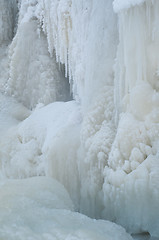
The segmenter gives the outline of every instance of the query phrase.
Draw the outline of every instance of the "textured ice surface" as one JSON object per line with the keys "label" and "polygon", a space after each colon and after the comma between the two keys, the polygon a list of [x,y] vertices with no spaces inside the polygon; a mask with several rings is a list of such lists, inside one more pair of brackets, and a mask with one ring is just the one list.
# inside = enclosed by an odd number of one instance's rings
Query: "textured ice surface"
{"label": "textured ice surface", "polygon": [[48,51],[47,38],[41,30],[38,20],[35,15],[36,7],[36,1],[22,1],[20,9],[18,25],[17,31],[15,36],[10,47],[9,55],[10,61],[10,71],[9,78],[7,82],[5,87],[5,91],[10,95],[14,96],[26,106],[31,109],[35,107],[39,103],[48,104],[55,101],[65,101],[70,99],[70,92],[68,80],[64,78],[64,75],[57,64],[54,56],[50,57]]}
{"label": "textured ice surface", "polygon": [[17,9],[16,0],[1,0],[0,5],[0,39],[0,46],[5,43],[5,44],[10,42],[12,40],[14,33],[14,29],[16,18],[16,13]]}
{"label": "textured ice surface", "polygon": [[[116,16],[113,11],[112,0],[101,0],[100,4],[95,0],[86,1],[84,0],[79,1],[65,0],[43,0],[45,1],[38,0],[36,15],[40,22],[42,27],[47,36],[49,52],[53,55],[53,50],[55,49],[57,61],[65,64],[65,74],[69,76],[70,80],[71,88],[73,92],[74,98],[78,99],[82,104],[82,110],[87,110],[92,106],[104,85],[113,85],[113,67],[118,39],[117,26],[117,21]],[[107,59],[107,63],[105,65],[105,59]],[[98,63],[100,58],[100,64]]]}
{"label": "textured ice surface", "polygon": [[77,155],[77,150],[79,146],[80,124],[82,119],[81,116],[79,106],[74,100],[66,103],[60,102],[53,103],[45,107],[39,106],[34,111],[27,120],[15,125],[11,128],[10,128],[0,138],[0,145],[2,146],[0,152],[1,172],[4,176],[17,178],[21,178],[38,175],[48,175],[56,178],[62,182],[68,190],[75,202],[75,205],[79,200],[79,179]]}
{"label": "textured ice surface", "polygon": [[151,235],[159,237],[159,223],[158,218],[159,214],[158,201],[159,191],[157,182],[159,181],[158,174],[159,165],[158,150],[158,138],[159,124],[158,126],[159,113],[158,96],[159,98],[158,75],[159,58],[157,52],[159,41],[158,17],[159,5],[159,1],[144,1],[143,4],[138,4],[131,8],[124,11],[119,12],[119,37],[120,41],[118,46],[115,70],[115,89],[116,109],[118,113],[118,126],[116,136],[112,146],[108,161],[108,165],[105,169],[105,182],[103,186],[105,198],[105,215],[109,215],[110,219],[117,219],[117,222],[121,224],[131,231],[135,233],[148,231]]}
{"label": "textured ice surface", "polygon": [[[132,233],[148,232],[154,236],[159,236],[159,209],[158,205],[159,193],[159,151],[159,123],[159,57],[158,53],[159,39],[159,4],[158,0],[134,1],[114,1],[114,7],[118,13],[118,19],[113,11],[112,0],[104,1],[86,0],[53,0],[21,0],[19,4],[19,17],[16,35],[11,44],[9,54],[10,65],[8,74],[7,50],[1,45],[0,53],[3,58],[0,64],[2,69],[0,75],[0,80],[1,91],[11,95],[30,108],[37,107],[31,112],[6,96],[0,96],[0,174],[1,178],[24,178],[33,176],[46,175],[57,179],[65,186],[77,210],[94,218],[104,218],[119,223]],[[10,23],[10,18],[14,12],[12,1],[1,1],[0,16],[7,16],[1,18],[2,22],[0,31],[8,43],[12,39],[10,35],[13,31],[14,26]],[[76,100],[71,102],[58,102],[45,106],[48,102],[57,100],[56,96],[61,97],[61,91],[66,94],[64,80],[66,81],[66,86],[71,89]],[[69,75],[70,87],[63,74],[61,79],[55,59],[61,64],[65,64],[65,75]],[[46,221],[48,214],[52,214],[54,220],[61,223],[61,217],[58,221],[56,211],[43,214],[39,211],[40,221]],[[22,227],[27,226],[33,214],[28,212],[29,216]],[[74,219],[78,214],[72,213],[70,218]],[[11,16],[7,12],[7,8],[11,10]],[[38,226],[33,232],[39,230]],[[36,203],[35,210],[39,207]]]}

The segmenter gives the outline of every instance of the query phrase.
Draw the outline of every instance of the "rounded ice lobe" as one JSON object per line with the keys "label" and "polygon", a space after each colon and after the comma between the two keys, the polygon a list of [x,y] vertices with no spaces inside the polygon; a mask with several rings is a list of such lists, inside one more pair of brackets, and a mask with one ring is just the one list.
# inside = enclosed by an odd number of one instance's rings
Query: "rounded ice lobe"
{"label": "rounded ice lobe", "polygon": [[25,239],[40,240],[92,240],[121,240],[132,240],[131,236],[125,232],[123,228],[113,223],[107,221],[91,219],[79,213],[73,212],[73,208],[72,203],[64,187],[54,179],[43,177],[34,177],[34,178],[15,180],[7,180],[0,185],[0,196],[1,194],[0,203],[0,239],[11,240],[21,240]]}
{"label": "rounded ice lobe", "polygon": [[152,110],[152,104],[153,90],[151,86],[149,84],[143,83],[133,88],[130,94],[130,107],[131,111],[136,118],[140,120],[144,120],[145,116],[151,112]]}

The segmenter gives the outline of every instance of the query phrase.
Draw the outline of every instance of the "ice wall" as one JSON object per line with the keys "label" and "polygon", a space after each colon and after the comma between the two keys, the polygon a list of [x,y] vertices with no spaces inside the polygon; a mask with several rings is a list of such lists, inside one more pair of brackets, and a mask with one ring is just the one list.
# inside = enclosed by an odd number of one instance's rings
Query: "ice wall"
{"label": "ice wall", "polygon": [[[31,0],[27,1],[21,0],[20,5],[19,20],[16,34],[10,47],[10,77],[4,87],[5,92],[15,97],[29,108],[34,108],[37,103],[44,103],[38,105],[29,117],[21,123],[19,118],[15,112],[8,117],[12,121],[7,125],[5,134],[0,137],[0,178],[23,178],[40,175],[50,176],[60,181],[68,191],[75,205],[75,209],[94,218],[105,218],[116,222],[122,225],[131,233],[149,232],[154,236],[159,236],[158,205],[159,192],[158,185],[158,169],[159,101],[158,66],[159,60],[157,52],[159,44],[158,17],[159,5],[158,0],[134,1],[114,1],[114,9],[118,14],[118,30],[117,26],[117,17],[113,11],[112,1],[80,0],[82,1],[70,0]],[[57,102],[42,106],[50,102],[68,99],[69,87],[73,93],[74,101],[57,103]],[[63,74],[59,70],[56,61],[64,66],[65,76],[69,77],[69,85]],[[6,100],[2,96],[1,113],[6,112]],[[26,109],[18,105],[17,112],[24,112],[24,118],[29,114]]]}
{"label": "ice wall", "polygon": [[[59,77],[59,72],[55,63],[54,53],[56,53],[56,60],[65,65],[65,75],[69,77],[71,90],[76,101],[79,102],[84,120],[82,124],[62,131],[52,144],[48,151],[43,154],[39,146],[39,140],[36,141],[34,136],[31,136],[32,142],[27,145],[19,140],[23,136],[17,137],[15,130],[5,136],[17,139],[16,144],[20,145],[18,148],[13,144],[10,149],[17,148],[10,155],[3,153],[9,151],[6,142],[1,156],[4,160],[3,170],[7,176],[27,176],[36,174],[36,169],[38,174],[48,174],[55,177],[63,183],[76,203],[77,208],[81,211],[93,217],[100,217],[103,206],[102,197],[103,172],[115,134],[114,120],[113,87],[113,68],[118,39],[117,24],[117,18],[113,11],[112,1],[106,1],[102,0],[99,5],[96,0],[86,1],[38,1],[21,1],[18,26],[16,35],[12,42],[10,49],[10,77],[6,85],[6,92],[15,97],[29,107],[33,107],[40,102],[47,104],[48,102],[57,100],[58,90],[59,85],[62,90],[66,88],[63,82],[63,78]],[[28,168],[22,170],[24,164],[19,162],[23,150],[30,145],[34,146],[24,160]],[[41,163],[41,151],[42,153],[42,159],[46,159],[50,167],[48,173],[45,167]],[[63,166],[74,161],[73,167],[64,169]],[[13,163],[11,172],[8,164],[10,161]],[[69,129],[74,129],[74,133],[69,134]],[[69,173],[72,168],[72,172],[76,172],[76,176]],[[75,146],[73,151],[67,150],[73,147],[71,145]],[[77,191],[77,186],[81,186],[81,189]],[[48,55],[48,49],[52,58]]]}
{"label": "ice wall", "polygon": [[6,1],[4,0],[0,1],[0,91],[3,92],[5,87],[4,87],[9,76],[8,71],[9,73],[9,66],[8,61],[9,63],[8,56],[8,46],[10,43],[15,33],[15,29],[17,16],[17,5],[16,0],[8,0]]}
{"label": "ice wall", "polygon": [[129,9],[124,9],[118,13],[119,23],[119,41],[115,70],[115,90],[116,108],[118,119],[118,126],[116,135],[109,155],[108,164],[104,170],[105,179],[103,187],[105,209],[103,214],[110,219],[115,220],[127,228],[131,232],[149,232],[154,236],[159,237],[159,223],[158,218],[159,214],[158,201],[159,196],[158,181],[158,168],[159,164],[158,151],[158,130],[159,108],[158,99],[159,95],[158,80],[158,75],[159,59],[157,54],[159,43],[158,13],[159,9],[159,1],[145,1],[144,3],[135,5]]}
{"label": "ice wall", "polygon": [[5,43],[5,44],[12,40],[14,33],[14,28],[16,19],[16,15],[17,9],[16,0],[1,0],[0,5],[0,46]]}
{"label": "ice wall", "polygon": [[10,76],[6,84],[5,89],[6,93],[15,97],[26,106],[32,109],[39,103],[41,103],[45,105],[51,102],[61,100],[65,101],[70,99],[70,92],[68,80],[64,78],[64,74],[60,68],[57,64],[54,56],[51,58],[48,52],[48,49],[46,37],[42,31],[40,24],[36,15],[37,1],[21,1],[20,5],[19,14],[18,26],[16,35],[14,38],[10,47],[9,57],[10,59]]}
{"label": "ice wall", "polygon": [[[39,102],[46,104],[58,100],[66,100],[70,99],[69,94],[69,87],[75,99],[82,103],[82,108],[84,112],[91,107],[92,101],[94,103],[104,85],[113,85],[113,68],[118,38],[116,22],[116,17],[113,12],[112,1],[101,1],[100,6],[95,0],[87,1],[52,1],[36,1],[30,0],[19,2],[20,9],[17,33],[10,48],[10,77],[6,85],[6,93],[14,96],[32,109]],[[69,78],[70,86],[59,70],[56,61],[65,66],[65,76]],[[105,65],[105,58],[109,59]],[[100,59],[100,64],[97,60]]]}
{"label": "ice wall", "polygon": [[79,1],[63,0],[57,1],[45,0],[43,1],[39,1],[39,11],[38,15],[45,33],[47,35],[49,51],[51,55],[55,48],[57,61],[65,64],[65,74],[69,76],[70,82],[72,86],[72,91],[75,98],[82,103],[82,109],[88,110],[95,101],[104,85],[113,85],[113,66],[118,38],[116,22],[116,17],[113,12],[111,0],[106,1],[102,0],[100,4],[95,0]]}
{"label": "ice wall", "polygon": [[[158,48],[159,35],[158,22],[158,5],[157,1],[147,1],[141,5],[132,8],[127,10],[128,11],[124,10],[118,14],[119,18],[119,34],[120,42],[118,47],[116,65],[116,74],[115,78],[116,84],[116,90],[115,94],[117,109],[120,111],[124,111],[131,97],[131,90],[135,87],[143,83],[148,83],[157,92],[159,88],[158,83],[158,70],[159,58],[156,52]],[[141,110],[141,116],[136,117],[140,118],[144,117],[143,110]],[[145,103],[148,109],[149,104]],[[141,108],[146,111],[146,107]],[[140,107],[142,99],[141,100],[139,105]],[[131,106],[133,108],[133,102]],[[140,114],[138,111],[138,115]]]}
{"label": "ice wall", "polygon": [[[62,62],[65,66],[65,74],[69,75],[70,83],[74,97],[81,105],[81,109],[84,119],[81,128],[80,136],[81,141],[76,150],[78,152],[77,159],[77,163],[79,178],[81,189],[78,194],[80,194],[80,201],[78,201],[78,207],[82,212],[94,217],[100,217],[103,206],[102,199],[103,170],[107,160],[112,142],[114,138],[115,132],[113,117],[114,117],[113,90],[113,68],[118,40],[117,23],[117,19],[113,11],[112,1],[101,1],[100,4],[95,0],[87,1],[64,1],[40,1],[38,10],[41,24],[48,40],[49,51],[51,55],[55,49],[57,61]],[[56,153],[53,152],[60,163],[64,156],[60,152]],[[70,158],[74,158],[75,153],[71,156],[66,154],[65,161],[70,161]],[[60,174],[55,174],[53,170],[52,174],[61,179]],[[69,182],[71,181],[68,173],[66,173]],[[52,170],[55,166],[55,161],[53,160]],[[73,179],[75,184],[77,179]],[[60,141],[57,143],[60,145]]]}

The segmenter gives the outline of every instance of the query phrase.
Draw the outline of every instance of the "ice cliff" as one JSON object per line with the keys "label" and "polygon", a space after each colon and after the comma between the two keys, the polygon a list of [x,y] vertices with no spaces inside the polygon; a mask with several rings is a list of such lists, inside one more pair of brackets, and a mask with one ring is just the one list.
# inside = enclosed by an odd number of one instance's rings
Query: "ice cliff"
{"label": "ice cliff", "polygon": [[[3,0],[0,4],[0,53],[1,57],[0,66],[1,70],[0,77],[1,94],[0,99],[0,120],[1,124],[0,149],[0,176],[3,182],[5,178],[19,179],[40,176],[51,177],[59,181],[67,190],[74,205],[74,210],[93,218],[99,218],[106,219],[121,225],[131,234],[148,232],[155,237],[159,237],[159,144],[159,59],[158,55],[159,43],[159,31],[158,22],[159,4],[158,0],[131,0],[127,1],[113,0],[23,0],[19,1]],[[8,180],[7,184],[15,184],[25,180]],[[57,221],[57,213],[48,213],[49,217]],[[77,218],[80,222],[80,216],[71,215],[70,224]],[[91,229],[94,224],[90,222]],[[60,217],[64,214],[59,212]],[[1,186],[0,191],[4,191]],[[86,218],[84,222],[89,222]]]}

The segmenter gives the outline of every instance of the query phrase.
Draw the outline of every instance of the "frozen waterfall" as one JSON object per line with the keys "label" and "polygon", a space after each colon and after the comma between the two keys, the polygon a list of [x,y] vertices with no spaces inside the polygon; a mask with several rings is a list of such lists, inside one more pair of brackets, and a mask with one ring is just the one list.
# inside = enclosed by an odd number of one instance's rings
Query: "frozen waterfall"
{"label": "frozen waterfall", "polygon": [[[42,240],[101,240],[131,240],[132,236],[136,239],[159,239],[159,107],[159,27],[158,23],[159,5],[158,0],[24,0],[0,0],[0,7],[0,183],[0,239],[11,240],[37,239]],[[134,234],[146,234],[140,236]]]}

